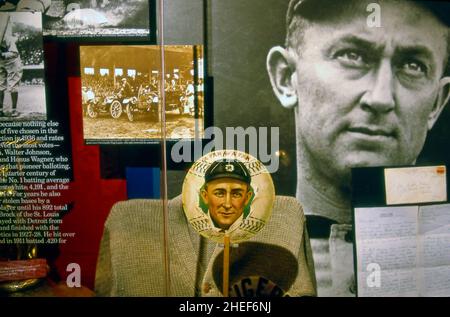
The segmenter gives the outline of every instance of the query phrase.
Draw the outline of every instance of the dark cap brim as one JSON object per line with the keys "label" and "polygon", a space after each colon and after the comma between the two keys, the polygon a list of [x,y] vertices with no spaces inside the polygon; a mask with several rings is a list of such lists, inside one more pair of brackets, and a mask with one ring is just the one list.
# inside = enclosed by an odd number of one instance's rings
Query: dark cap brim
{"label": "dark cap brim", "polygon": [[207,183],[214,180],[219,179],[230,178],[234,179],[239,180],[247,184],[250,184],[250,180],[247,178],[243,177],[239,175],[227,173],[222,173],[224,174],[216,174],[212,176],[207,178],[205,181]]}

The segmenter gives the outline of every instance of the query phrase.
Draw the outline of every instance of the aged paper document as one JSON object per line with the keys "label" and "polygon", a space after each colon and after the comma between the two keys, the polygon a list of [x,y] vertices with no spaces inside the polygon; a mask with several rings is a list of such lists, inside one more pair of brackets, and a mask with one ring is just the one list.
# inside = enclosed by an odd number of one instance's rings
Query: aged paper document
{"label": "aged paper document", "polygon": [[450,296],[450,205],[445,204],[443,205],[438,205],[424,206],[419,209],[419,244],[418,242],[420,265],[422,269],[420,282],[421,296]]}
{"label": "aged paper document", "polygon": [[419,292],[418,287],[416,270],[417,262],[417,222],[418,206],[408,206],[406,207],[362,208],[355,209],[355,227],[357,255],[358,296],[364,297],[369,296],[418,296]]}
{"label": "aged paper document", "polygon": [[355,237],[358,289],[358,296],[364,297],[369,296],[450,296],[450,204],[441,204],[437,205],[366,208],[355,208]]}
{"label": "aged paper document", "polygon": [[431,202],[443,202],[447,200],[446,171],[446,166],[433,166],[431,167],[392,168],[386,168],[384,172],[385,176],[386,198],[387,205],[404,204],[415,204]]}

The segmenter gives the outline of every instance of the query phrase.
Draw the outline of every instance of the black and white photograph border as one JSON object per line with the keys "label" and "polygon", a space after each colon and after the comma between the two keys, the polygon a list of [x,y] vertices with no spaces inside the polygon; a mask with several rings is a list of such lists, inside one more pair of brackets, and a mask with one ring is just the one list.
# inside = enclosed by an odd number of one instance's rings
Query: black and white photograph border
{"label": "black and white photograph border", "polygon": [[150,12],[153,1],[145,0],[129,0],[125,1],[119,0],[52,0],[50,5],[46,10],[44,18],[44,36],[52,36],[64,38],[101,38],[105,37],[138,38],[148,38],[150,34],[151,21],[150,20]]}
{"label": "black and white photograph border", "polygon": [[[0,118],[0,121],[39,120],[45,120],[47,112],[46,107],[45,75],[43,42],[42,37],[42,14],[29,12],[0,12],[0,20],[5,21],[9,21],[5,31],[5,35],[10,32],[11,39],[16,47],[19,54],[20,60],[13,70],[16,78],[20,75],[20,81],[17,88],[17,106],[13,110],[13,98],[11,94],[11,87],[7,87],[4,93],[2,109],[3,114]],[[9,66],[5,67],[6,60],[2,59],[0,63],[1,72],[8,73]],[[7,82],[7,86],[11,85]]]}

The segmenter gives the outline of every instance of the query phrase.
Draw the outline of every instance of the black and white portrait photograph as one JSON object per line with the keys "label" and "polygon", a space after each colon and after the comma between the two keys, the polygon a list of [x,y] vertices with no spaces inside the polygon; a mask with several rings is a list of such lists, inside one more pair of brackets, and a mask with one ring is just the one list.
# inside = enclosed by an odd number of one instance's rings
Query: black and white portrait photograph
{"label": "black and white portrait photograph", "polygon": [[134,38],[139,37],[148,37],[150,34],[150,7],[149,0],[130,0],[126,1],[114,0],[9,0],[0,5],[0,11],[22,11],[43,12],[43,32],[45,36],[86,38],[107,37],[119,37],[123,38],[130,37]]}
{"label": "black and white portrait photograph", "polygon": [[[127,141],[135,142],[161,139],[161,112],[165,112],[166,138],[171,139],[191,139],[201,136],[204,130],[203,113],[203,52],[201,46],[168,46],[164,48],[165,60],[165,73],[162,72],[160,46],[80,46],[80,57],[82,88],[82,103],[84,138],[89,143],[101,143],[115,141]],[[165,98],[163,104],[162,90]]]}
{"label": "black and white portrait photograph", "polygon": [[[210,72],[215,78],[214,123],[220,126],[280,126],[280,170],[273,175],[278,193],[297,197],[307,217],[307,226],[313,252],[319,296],[356,296],[353,266],[352,220],[351,211],[351,168],[382,166],[399,166],[448,162],[449,131],[448,126],[449,111],[448,34],[449,3],[430,1],[377,1],[374,7],[373,1],[339,0],[234,1],[225,3],[214,1],[210,2],[211,18],[212,68]],[[231,98],[237,101],[230,107]]]}
{"label": "black and white portrait photograph", "polygon": [[0,120],[42,120],[46,119],[46,99],[44,77],[44,57],[42,37],[42,26],[41,13],[21,12],[0,12],[0,41],[1,45],[0,62]]}

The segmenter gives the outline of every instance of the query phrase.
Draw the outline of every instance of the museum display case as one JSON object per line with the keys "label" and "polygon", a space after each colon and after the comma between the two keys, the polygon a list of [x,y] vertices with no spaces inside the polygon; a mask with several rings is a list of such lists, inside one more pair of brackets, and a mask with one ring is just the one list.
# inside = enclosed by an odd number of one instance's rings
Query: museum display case
{"label": "museum display case", "polygon": [[0,296],[209,297],[283,297],[450,296],[450,210],[447,189],[450,135],[449,86],[447,41],[449,2],[385,1],[379,4],[370,1],[292,0],[108,0],[52,1],[0,1]]}

